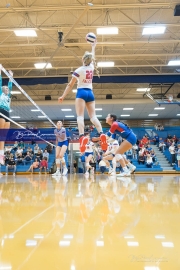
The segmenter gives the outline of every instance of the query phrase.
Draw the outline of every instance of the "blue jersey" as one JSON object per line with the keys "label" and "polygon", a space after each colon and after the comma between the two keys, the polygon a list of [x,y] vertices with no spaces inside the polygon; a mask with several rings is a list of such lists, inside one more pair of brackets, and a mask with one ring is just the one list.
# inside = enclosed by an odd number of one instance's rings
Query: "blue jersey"
{"label": "blue jersey", "polygon": [[0,74],[0,109],[3,109],[9,112],[10,110],[11,97],[12,83],[10,80],[8,83],[9,93],[6,95],[2,90],[2,78]]}
{"label": "blue jersey", "polygon": [[54,133],[58,142],[63,142],[68,140],[68,135],[66,130],[63,126],[61,129],[57,129],[57,127],[54,131]]}
{"label": "blue jersey", "polygon": [[107,134],[109,137],[113,135],[111,134],[119,134],[122,138],[126,139],[130,133],[133,133],[133,131],[127,126],[123,123],[122,122],[114,121],[113,124],[112,124],[110,129]]}

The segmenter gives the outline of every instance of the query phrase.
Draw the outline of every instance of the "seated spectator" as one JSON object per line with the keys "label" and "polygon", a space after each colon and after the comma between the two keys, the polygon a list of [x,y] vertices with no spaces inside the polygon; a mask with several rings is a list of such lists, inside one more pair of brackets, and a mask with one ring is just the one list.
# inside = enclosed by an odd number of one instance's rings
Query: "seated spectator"
{"label": "seated spectator", "polygon": [[15,153],[15,157],[17,157],[18,154],[23,152],[23,149],[19,147],[18,148]]}
{"label": "seated spectator", "polygon": [[135,145],[133,145],[132,149],[132,153],[133,159],[137,159],[137,155],[138,147],[135,143]]}
{"label": "seated spectator", "polygon": [[9,152],[6,152],[4,157],[5,163],[6,165],[10,159],[10,158],[14,157],[12,156],[14,155]]}
{"label": "seated spectator", "polygon": [[144,144],[145,147],[148,145],[149,141],[147,137],[145,136],[144,135],[141,141],[143,145]]}
{"label": "seated spectator", "polygon": [[147,154],[146,165],[147,168],[152,168],[153,166],[153,161],[151,156],[149,155],[151,154]]}
{"label": "seated spectator", "polygon": [[160,125],[159,129],[160,131],[164,130],[164,126],[162,125]]}
{"label": "seated spectator", "polygon": [[30,162],[32,162],[32,158],[29,152],[28,151],[23,160],[24,165]]}
{"label": "seated spectator", "polygon": [[172,138],[173,137],[169,134],[168,133],[167,139],[171,140]]}
{"label": "seated spectator", "polygon": [[150,145],[149,143],[146,149],[146,152],[150,153],[152,151],[152,147]]}
{"label": "seated spectator", "polygon": [[20,164],[22,164],[24,159],[24,157],[23,153],[19,153],[16,158],[15,160],[17,165]]}
{"label": "seated spectator", "polygon": [[13,150],[16,151],[18,147],[18,142],[16,140],[13,146]]}
{"label": "seated spectator", "polygon": [[106,170],[106,164],[102,159],[99,163],[99,168],[102,174],[104,174],[104,173]]}
{"label": "seated spectator", "polygon": [[145,145],[143,145],[140,150],[143,154],[144,155],[146,155],[146,148],[143,146]]}
{"label": "seated spectator", "polygon": [[35,160],[30,167],[27,172],[30,171],[33,173],[33,169],[35,169],[39,167],[39,162],[37,158],[35,158]]}
{"label": "seated spectator", "polygon": [[39,147],[37,143],[34,147],[34,154],[37,154],[39,152],[37,151],[41,149]]}
{"label": "seated spectator", "polygon": [[39,151],[38,149],[38,151],[35,156],[39,161],[41,161],[43,156],[40,149]]}
{"label": "seated spectator", "polygon": [[47,163],[49,159],[49,152],[48,154],[47,149],[45,149],[43,153],[43,158],[46,157],[47,159]]}
{"label": "seated spectator", "polygon": [[176,136],[177,135],[173,135],[172,139],[171,140],[176,144],[178,140]]}
{"label": "seated spectator", "polygon": [[158,124],[156,122],[154,126],[155,130],[158,130]]}
{"label": "seated spectator", "polygon": [[140,149],[138,159],[138,163],[140,164],[142,164],[140,163],[145,164],[145,157],[142,151]]}
{"label": "seated spectator", "polygon": [[23,141],[21,141],[18,143],[18,147],[19,147],[23,149],[25,148],[25,145]]}
{"label": "seated spectator", "polygon": [[171,146],[172,142],[170,139],[167,139],[166,143],[167,147]]}
{"label": "seated spectator", "polygon": [[52,153],[53,148],[52,147],[49,143],[46,147],[48,153]]}
{"label": "seated spectator", "polygon": [[16,169],[16,164],[14,159],[12,155],[8,162],[6,166],[6,175],[8,175],[8,171],[9,169],[13,169],[13,174],[15,177]]}
{"label": "seated spectator", "polygon": [[159,143],[159,150],[163,152],[164,152],[164,150],[166,146],[166,145],[162,138],[160,138]]}
{"label": "seated spectator", "polygon": [[155,162],[157,161],[156,155],[153,149],[150,153],[150,154],[154,163]]}
{"label": "seated spectator", "polygon": [[12,146],[5,146],[4,151],[4,153],[5,155],[7,151],[8,152],[10,153],[13,148]]}
{"label": "seated spectator", "polygon": [[154,145],[159,145],[159,138],[158,134],[155,134],[154,139],[153,137]]}
{"label": "seated spectator", "polygon": [[40,163],[40,174],[43,168],[45,170],[45,174],[48,168],[47,158],[45,156]]}

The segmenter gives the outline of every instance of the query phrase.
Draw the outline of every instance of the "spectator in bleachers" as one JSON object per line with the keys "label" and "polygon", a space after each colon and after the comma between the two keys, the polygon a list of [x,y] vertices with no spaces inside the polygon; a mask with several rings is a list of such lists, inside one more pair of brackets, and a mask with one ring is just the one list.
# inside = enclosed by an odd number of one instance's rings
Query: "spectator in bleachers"
{"label": "spectator in bleachers", "polygon": [[176,159],[175,151],[176,153],[175,148],[174,141],[169,148],[169,151],[171,155],[171,161],[172,165],[175,165]]}
{"label": "spectator in bleachers", "polygon": [[47,159],[47,163],[49,160],[49,152],[48,154],[47,149],[45,149],[43,153],[43,158],[46,157]]}
{"label": "spectator in bleachers", "polygon": [[45,172],[45,174],[48,168],[48,163],[46,157],[45,157],[41,160],[40,165],[40,174],[42,171],[43,168]]}
{"label": "spectator in bleachers", "polygon": [[8,175],[8,171],[9,169],[13,169],[13,174],[15,177],[16,169],[16,163],[13,157],[12,155],[8,162],[6,166],[6,175]]}
{"label": "spectator in bleachers", "polygon": [[50,153],[48,154],[52,153],[53,147],[49,144],[47,144],[46,148],[48,153]]}
{"label": "spectator in bleachers", "polygon": [[167,137],[166,139],[167,139],[171,140],[172,138],[172,137],[169,133]]}
{"label": "spectator in bleachers", "polygon": [[152,150],[152,147],[150,145],[149,143],[146,149],[149,154]]}
{"label": "spectator in bleachers", "polygon": [[146,165],[147,168],[152,168],[153,166],[153,162],[152,158],[150,154],[147,154]]}
{"label": "spectator in bleachers", "polygon": [[154,126],[155,130],[158,130],[158,124],[156,122]]}
{"label": "spectator in bleachers", "polygon": [[41,150],[38,150],[38,151],[35,156],[39,161],[41,161],[43,157]]}
{"label": "spectator in bleachers", "polygon": [[167,139],[166,143],[167,147],[171,146],[172,143],[171,139]]}
{"label": "spectator in bleachers", "polygon": [[178,144],[178,148],[176,153],[177,153],[178,168],[179,166],[180,168],[180,144]]}
{"label": "spectator in bleachers", "polygon": [[142,141],[141,139],[142,145],[143,143],[146,148],[147,144],[148,146],[149,140],[147,136],[143,136]]}
{"label": "spectator in bleachers", "polygon": [[19,146],[15,153],[15,157],[17,157],[18,154],[23,152],[23,148],[22,150]]}
{"label": "spectator in bleachers", "polygon": [[37,143],[34,147],[34,154],[37,154],[39,152],[37,151],[41,149],[39,147]]}
{"label": "spectator in bleachers", "polygon": [[19,147],[23,149],[25,148],[25,145],[23,141],[21,141],[18,143],[18,147]]}
{"label": "spectator in bleachers", "polygon": [[159,150],[163,152],[164,152],[164,150],[166,146],[166,145],[162,138],[160,138],[159,143]]}
{"label": "spectator in bleachers", "polygon": [[12,146],[5,146],[4,153],[9,152],[10,153],[13,148]]}
{"label": "spectator in bleachers", "polygon": [[154,143],[154,145],[159,145],[159,135],[157,134],[156,133],[153,139]]}
{"label": "spectator in bleachers", "polygon": [[172,140],[176,145],[178,140],[176,136],[176,135],[173,135]]}
{"label": "spectator in bleachers", "polygon": [[18,142],[16,140],[13,146],[13,150],[16,151],[18,147]]}
{"label": "spectator in bleachers", "polygon": [[138,162],[140,166],[141,162],[143,164],[145,164],[145,160],[144,151],[143,153],[141,149],[138,154]]}
{"label": "spectator in bleachers", "polygon": [[155,162],[157,161],[156,155],[153,149],[150,153],[150,154],[154,163]]}
{"label": "spectator in bleachers", "polygon": [[13,154],[9,152],[6,152],[4,159],[5,160],[5,164],[9,164],[8,163],[11,158],[13,158]]}
{"label": "spectator in bleachers", "polygon": [[24,163],[23,162],[24,157],[23,153],[19,153],[16,158],[15,160],[17,165],[20,164]]}
{"label": "spectator in bleachers", "polygon": [[164,126],[162,125],[160,125],[159,128],[160,131],[164,130]]}
{"label": "spectator in bleachers", "polygon": [[133,159],[137,159],[137,155],[138,147],[135,143],[135,145],[133,145],[132,149],[132,153]]}
{"label": "spectator in bleachers", "polygon": [[36,157],[35,160],[27,171],[27,172],[30,171],[33,173],[33,169],[34,169],[38,168],[40,163]]}
{"label": "spectator in bleachers", "polygon": [[28,151],[23,160],[24,165],[30,162],[32,162],[32,158],[29,152]]}

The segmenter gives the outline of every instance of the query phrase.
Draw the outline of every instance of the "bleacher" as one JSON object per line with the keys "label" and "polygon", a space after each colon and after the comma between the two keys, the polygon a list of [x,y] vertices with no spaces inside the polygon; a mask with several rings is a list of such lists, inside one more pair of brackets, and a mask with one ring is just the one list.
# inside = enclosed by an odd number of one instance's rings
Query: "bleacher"
{"label": "bleacher", "polygon": [[[31,162],[30,162],[25,165],[21,164],[16,165],[16,173],[23,173],[27,172],[27,171],[29,168],[31,164]],[[54,161],[55,157],[55,151],[53,148],[52,153],[49,154],[48,167],[48,169],[50,169]],[[5,173],[6,171],[6,167],[7,166],[3,165],[2,164],[0,169],[1,173]],[[34,146],[36,145],[25,145],[25,148],[23,152],[25,152],[28,146],[30,146],[33,150],[34,152]],[[39,144],[39,147],[43,150],[45,149],[46,145],[47,144]],[[37,173],[38,171],[39,173],[39,168],[35,169],[33,169],[33,172]],[[13,169],[9,169],[8,174],[11,174],[13,171]],[[13,144],[8,144],[8,146],[13,146]],[[13,150],[10,152],[14,154],[14,151]],[[35,154],[34,156],[33,160],[34,162]]]}

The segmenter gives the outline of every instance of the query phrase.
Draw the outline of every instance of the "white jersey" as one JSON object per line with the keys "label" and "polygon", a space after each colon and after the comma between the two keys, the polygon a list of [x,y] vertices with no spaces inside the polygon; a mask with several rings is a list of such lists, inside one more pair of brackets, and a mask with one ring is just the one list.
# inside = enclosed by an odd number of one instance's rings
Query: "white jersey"
{"label": "white jersey", "polygon": [[86,146],[85,153],[92,153],[93,151],[94,143],[90,141],[86,144],[85,148]]}
{"label": "white jersey", "polygon": [[112,152],[114,155],[119,146],[119,144],[117,140],[115,140],[112,144],[111,154]]}
{"label": "white jersey", "polygon": [[87,88],[92,89],[92,82],[94,69],[94,65],[92,64],[91,64],[87,66],[82,66],[75,70],[73,74],[71,75],[76,78],[78,82],[77,84],[77,88]]}

